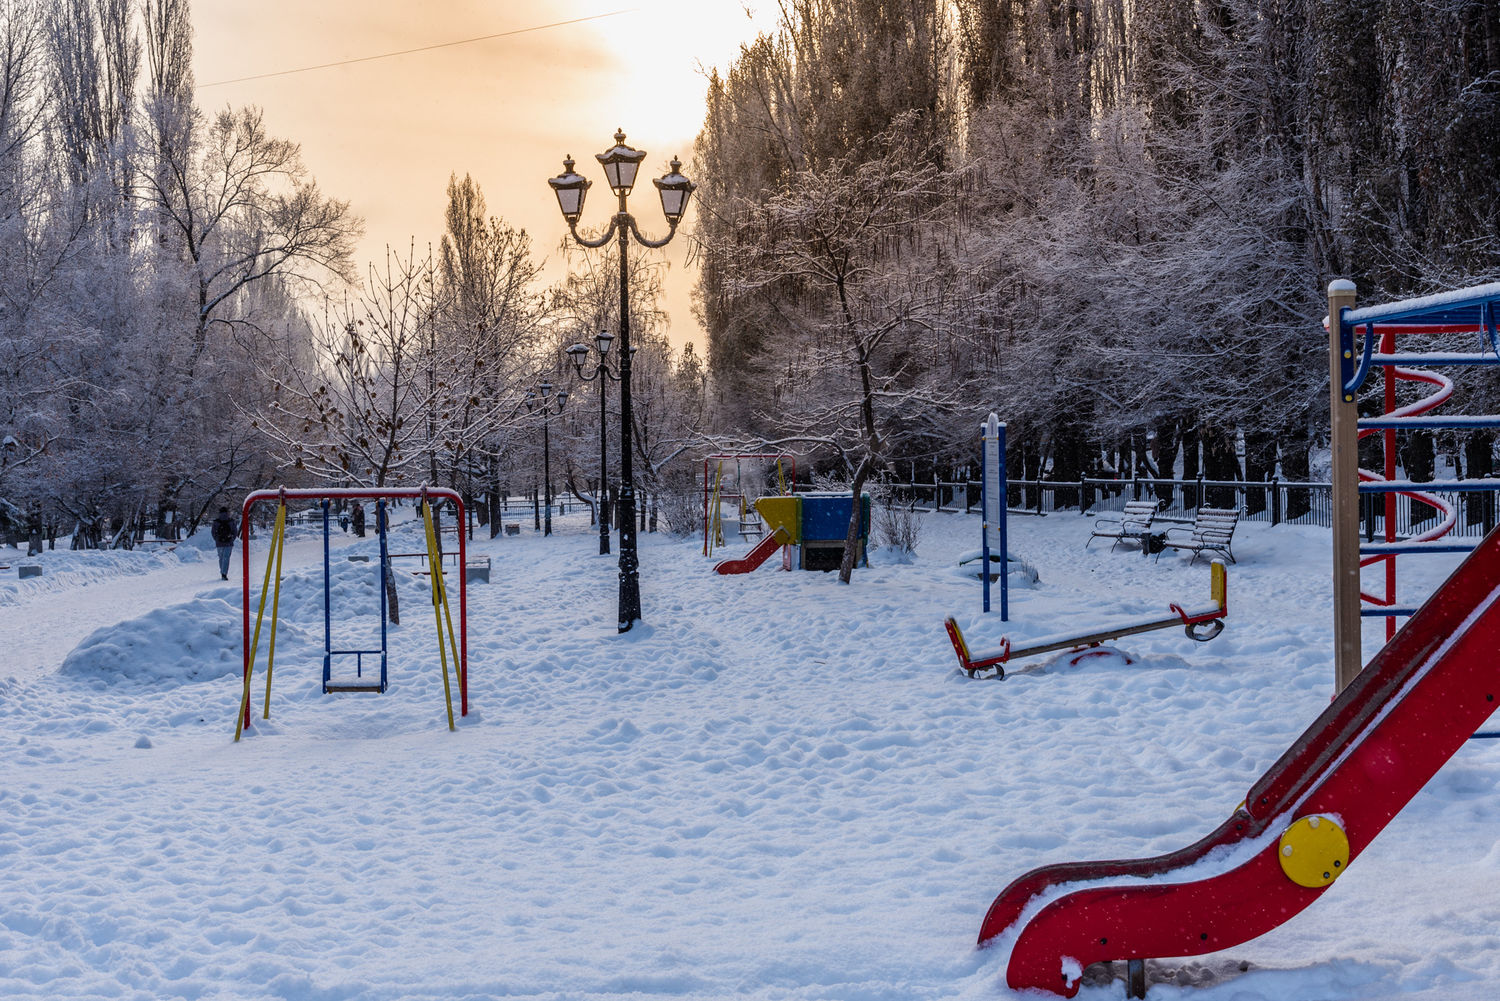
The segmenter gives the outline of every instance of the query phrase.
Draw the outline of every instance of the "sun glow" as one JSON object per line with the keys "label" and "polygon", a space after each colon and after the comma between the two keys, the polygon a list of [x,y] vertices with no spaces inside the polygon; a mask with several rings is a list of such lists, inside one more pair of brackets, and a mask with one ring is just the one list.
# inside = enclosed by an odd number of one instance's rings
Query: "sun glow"
{"label": "sun glow", "polygon": [[774,24],[772,14],[752,8],[749,12],[740,0],[708,0],[690,5],[677,0],[642,0],[622,15],[591,23],[580,34],[592,35],[588,49],[612,63],[612,86],[597,95],[595,110],[612,115],[624,129],[677,141],[682,148],[653,150],[651,164],[675,154],[689,160],[692,151],[688,146],[701,126],[709,71],[717,67],[722,70],[734,60],[740,45]]}

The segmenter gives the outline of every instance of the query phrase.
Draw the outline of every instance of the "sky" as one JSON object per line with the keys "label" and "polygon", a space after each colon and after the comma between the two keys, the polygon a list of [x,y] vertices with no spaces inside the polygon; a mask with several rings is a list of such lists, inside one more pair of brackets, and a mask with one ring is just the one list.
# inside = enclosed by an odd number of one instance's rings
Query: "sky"
{"label": "sky", "polygon": [[[383,261],[387,245],[405,254],[416,239],[419,257],[441,237],[449,176],[470,174],[483,190],[489,212],[530,233],[536,253],[547,258],[549,281],[562,277],[559,244],[568,233],[546,179],[561,172],[564,155],[575,157],[578,171],[593,181],[582,225],[600,227],[607,219],[612,199],[594,155],[612,146],[615,129],[624,129],[628,144],[648,152],[630,207],[646,235],[657,239],[668,231],[650,178],[664,174],[674,154],[690,164],[693,140],[702,123],[708,69],[729,65],[741,44],[772,23],[763,1],[703,0],[690,5],[670,0],[443,0],[415,5],[407,0],[267,0],[251,5],[213,1],[194,4],[194,68],[200,108],[259,105],[271,133],[300,143],[304,162],[327,195],[348,200],[367,225],[359,262]],[[670,247],[666,291],[672,343],[705,345],[691,306],[692,276],[685,261],[694,209],[690,207],[685,228]],[[369,57],[427,46],[441,47],[377,60]],[[347,60],[363,61],[293,73],[284,72]],[[444,44],[508,32],[518,33],[456,45]]]}

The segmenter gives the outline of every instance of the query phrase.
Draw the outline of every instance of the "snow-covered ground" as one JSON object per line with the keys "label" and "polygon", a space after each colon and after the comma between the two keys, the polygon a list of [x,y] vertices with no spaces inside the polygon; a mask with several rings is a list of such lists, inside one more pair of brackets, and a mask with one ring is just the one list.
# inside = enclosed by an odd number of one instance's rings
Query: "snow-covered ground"
{"label": "snow-covered ground", "polygon": [[[469,590],[470,715],[449,733],[426,581],[402,575],[402,625],[391,628],[391,691],[384,696],[320,695],[323,601],[321,539],[304,529],[289,542],[270,720],[261,720],[265,674],[256,670],[255,725],[244,742],[232,742],[239,687],[239,566],[220,583],[211,552],[46,554],[32,562],[0,550],[0,705],[0,998],[196,999],[767,998],[893,1001],[1008,998],[1002,953],[973,947],[983,912],[1009,880],[1044,862],[1157,854],[1189,844],[1221,822],[1265,769],[1327,704],[1332,688],[1328,531],[1241,523],[1229,576],[1229,625],[1216,641],[1194,645],[1173,629],[1120,641],[1133,658],[1021,663],[1003,683],[962,677],[941,623],[955,613],[979,651],[1009,631],[1017,640],[1208,601],[1205,562],[1084,544],[1091,521],[1074,515],[1011,518],[1012,552],[1037,568],[1040,583],[1011,593],[1011,623],[980,614],[979,582],[953,565],[979,543],[977,517],[928,515],[915,563],[897,564],[878,551],[846,588],[830,574],[777,572],[718,578],[694,541],[641,536],[643,625],[623,637],[615,632],[616,569],[583,519],[569,514],[551,539],[532,533],[475,544],[494,559],[493,583]],[[1470,741],[1318,903],[1270,935],[1217,955],[1151,965],[1153,999],[1485,999],[1500,992],[1500,741]],[[338,534],[333,559],[338,643],[376,636],[374,571],[345,557],[375,545]],[[1451,560],[1405,560],[1403,590],[1433,587]],[[1094,975],[1083,998],[1122,998],[1123,982]],[[17,562],[42,563],[43,577],[15,580]]]}

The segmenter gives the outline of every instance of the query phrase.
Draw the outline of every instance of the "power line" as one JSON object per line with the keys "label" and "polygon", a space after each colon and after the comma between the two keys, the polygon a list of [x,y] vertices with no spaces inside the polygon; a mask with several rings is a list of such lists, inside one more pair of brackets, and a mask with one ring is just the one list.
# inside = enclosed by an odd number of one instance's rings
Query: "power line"
{"label": "power line", "polygon": [[303,67],[247,76],[197,85],[197,90],[243,82],[265,79],[384,59],[540,31],[558,27],[581,23],[637,12],[640,8],[626,8],[619,10],[541,25],[374,55],[347,59]]}

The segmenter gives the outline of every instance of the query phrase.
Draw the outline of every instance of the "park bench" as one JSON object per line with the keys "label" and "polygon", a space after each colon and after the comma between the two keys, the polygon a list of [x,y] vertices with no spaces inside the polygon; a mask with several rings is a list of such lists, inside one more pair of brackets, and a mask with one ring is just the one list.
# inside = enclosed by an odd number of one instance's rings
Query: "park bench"
{"label": "park bench", "polygon": [[1198,507],[1193,526],[1168,529],[1162,541],[1162,547],[1193,552],[1192,562],[1205,551],[1222,553],[1231,563],[1235,562],[1231,547],[1233,535],[1239,518],[1239,510],[1234,508]]}
{"label": "park bench", "polygon": [[1133,541],[1145,547],[1152,523],[1159,507],[1155,500],[1133,500],[1126,503],[1119,517],[1103,517],[1097,520],[1090,536],[1085,545],[1086,549],[1094,538],[1109,538],[1113,540],[1112,549],[1122,541]]}

